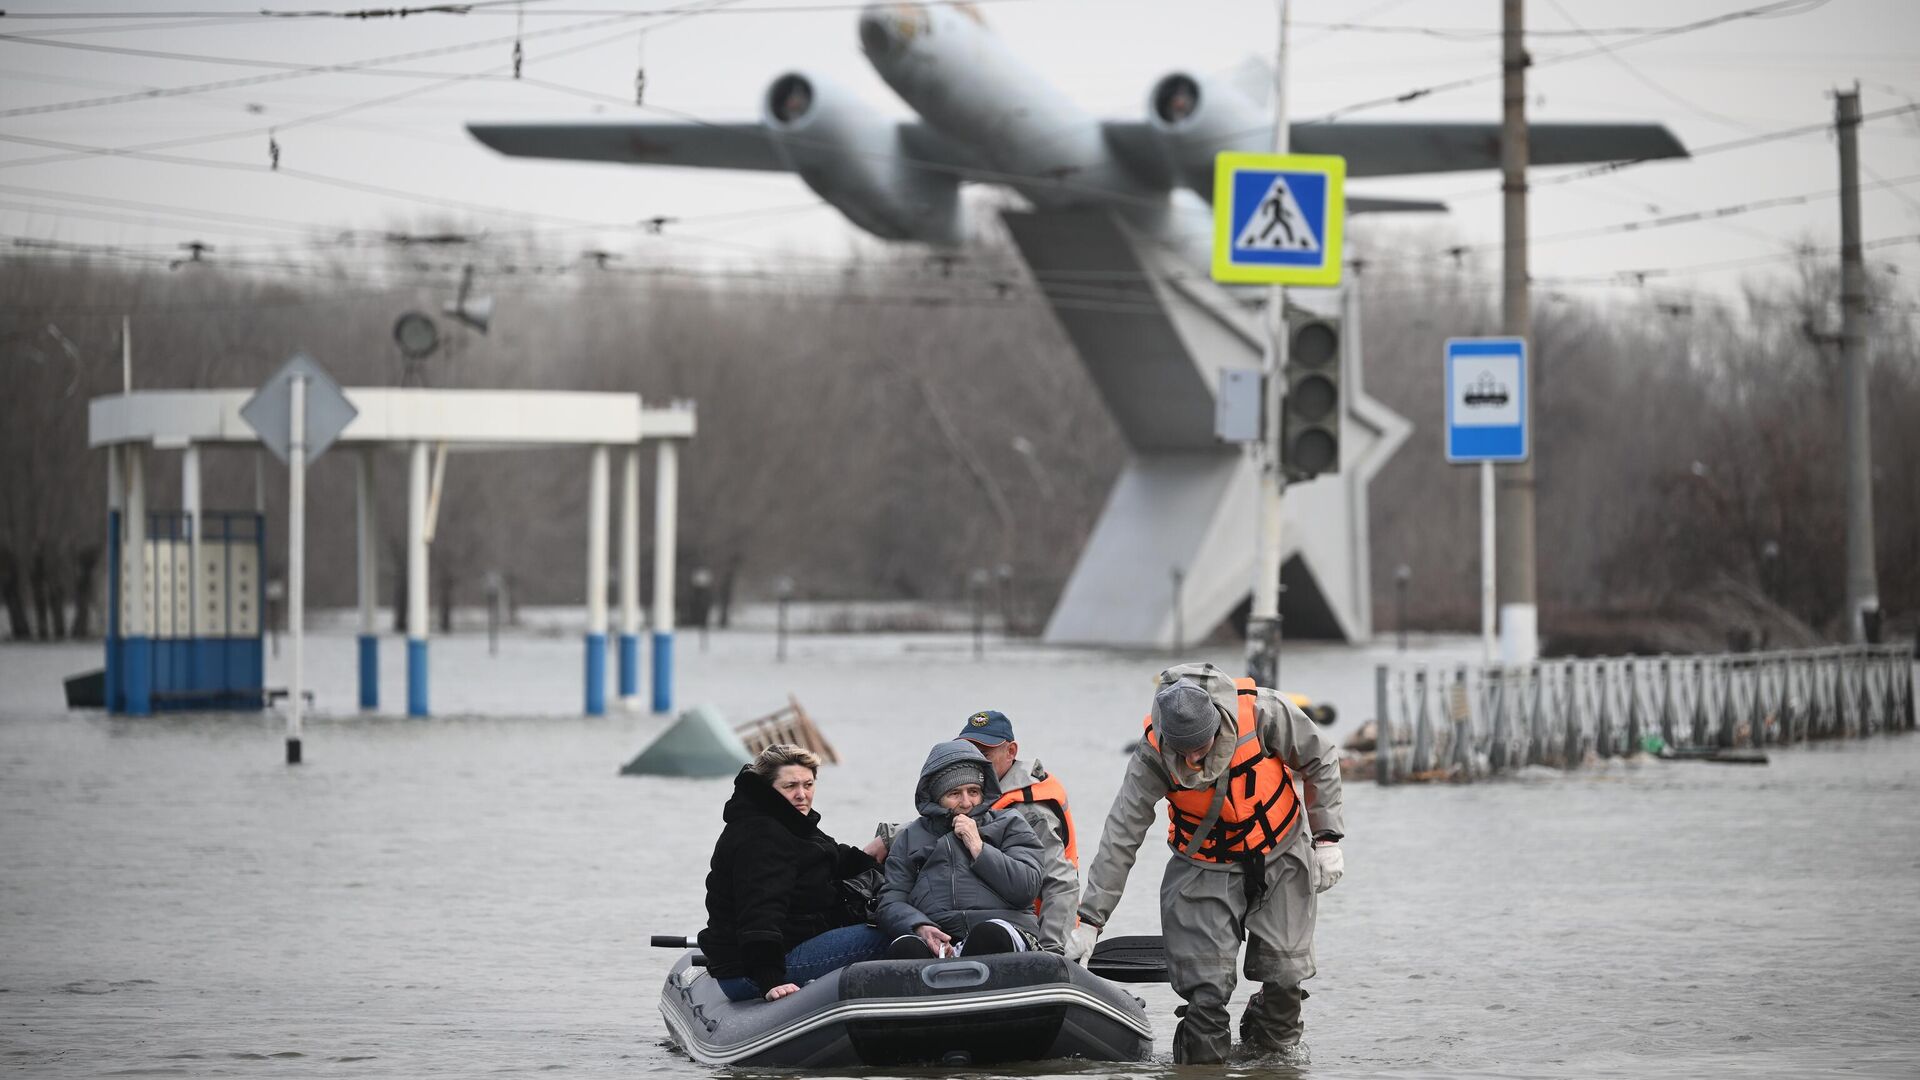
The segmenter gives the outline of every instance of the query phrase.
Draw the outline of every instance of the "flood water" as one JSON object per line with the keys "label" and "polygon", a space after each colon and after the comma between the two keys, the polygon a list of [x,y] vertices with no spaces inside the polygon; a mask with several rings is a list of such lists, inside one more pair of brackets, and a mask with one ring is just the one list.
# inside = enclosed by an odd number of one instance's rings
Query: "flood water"
{"label": "flood water", "polygon": [[[60,711],[58,677],[96,664],[93,647],[0,646],[0,1067],[34,1076],[700,1075],[707,1072],[664,1046],[656,992],[675,953],[647,948],[648,934],[695,932],[702,920],[701,879],[730,782],[621,778],[616,770],[662,726],[648,716],[579,717],[581,648],[572,638],[514,637],[491,659],[482,637],[434,642],[433,721],[352,715],[352,639],[322,635],[308,646],[324,719],[309,723],[304,767],[283,767],[279,722],[255,715],[127,720]],[[1690,1077],[1701,1075],[1920,1075],[1920,739],[1898,736],[1775,751],[1766,768],[1651,762],[1457,788],[1348,786],[1347,878],[1323,898],[1307,1038],[1310,1077],[1454,1075]],[[822,773],[818,803],[828,832],[858,843],[876,820],[904,818],[924,750],[980,707],[1008,711],[1024,746],[1065,778],[1091,851],[1162,656],[998,646],[977,662],[965,636],[801,637],[779,665],[770,635],[737,633],[681,642],[680,703],[713,702],[741,721],[799,697],[846,759]],[[1309,646],[1288,652],[1283,683],[1339,705],[1341,733],[1371,714],[1371,653]],[[1150,838],[1110,932],[1153,934],[1164,845]],[[1164,986],[1143,988],[1159,1035],[1154,1062],[1128,1068],[1046,1065],[1017,1072],[1166,1077],[1175,998]],[[384,701],[401,703],[400,648],[386,642]],[[1472,653],[1471,643],[1428,643],[1434,656]],[[1231,648],[1196,654],[1237,667]]]}

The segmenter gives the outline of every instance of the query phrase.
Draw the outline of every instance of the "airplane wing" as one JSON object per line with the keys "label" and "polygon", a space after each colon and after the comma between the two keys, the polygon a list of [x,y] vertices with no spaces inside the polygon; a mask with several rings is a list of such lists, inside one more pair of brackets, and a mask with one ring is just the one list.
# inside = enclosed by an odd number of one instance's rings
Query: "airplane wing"
{"label": "airplane wing", "polygon": [[[1497,168],[1500,164],[1500,124],[1494,123],[1409,122],[1405,123],[1342,123],[1294,124],[1291,135],[1292,151],[1307,154],[1334,154],[1346,157],[1348,177],[1401,175]],[[1687,150],[1664,125],[1651,123],[1534,123],[1529,126],[1529,161],[1535,166],[1687,157]]]}
{"label": "airplane wing", "polygon": [[764,126],[757,122],[704,124],[611,122],[591,123],[545,123],[476,123],[467,125],[469,132],[482,143],[505,155],[525,157],[766,171],[788,170]]}
{"label": "airplane wing", "polygon": [[1350,215],[1369,213],[1406,213],[1447,212],[1447,206],[1443,201],[1370,196],[1349,193],[1345,198],[1346,212]]}
{"label": "airplane wing", "polygon": [[[1292,126],[1291,152],[1345,156],[1348,177],[1392,176],[1498,168],[1500,161],[1500,125],[1496,123],[1428,122],[1303,123]],[[1538,166],[1687,157],[1687,150],[1664,125],[1653,123],[1535,123],[1530,126],[1530,163]],[[1160,187],[1176,187],[1182,174],[1208,176],[1212,155],[1222,150],[1261,150],[1265,133],[1249,130],[1244,139],[1225,143],[1171,147],[1147,121],[1109,121],[1102,124],[1109,148],[1142,180]]]}
{"label": "airplane wing", "polygon": [[[767,171],[789,171],[789,166],[777,148],[773,134],[760,121],[725,123],[546,122],[538,123],[476,123],[467,125],[469,132],[484,145],[509,156],[650,165]],[[966,171],[985,165],[972,151],[922,123],[897,124],[901,144],[912,159],[956,171],[964,180]]]}

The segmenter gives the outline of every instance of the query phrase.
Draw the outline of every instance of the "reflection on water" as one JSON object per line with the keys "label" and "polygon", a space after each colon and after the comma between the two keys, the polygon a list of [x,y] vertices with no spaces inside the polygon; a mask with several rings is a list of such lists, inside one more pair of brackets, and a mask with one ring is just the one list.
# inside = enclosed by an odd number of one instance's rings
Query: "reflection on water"
{"label": "reflection on water", "polygon": [[[645,947],[648,934],[692,932],[702,921],[701,879],[728,782],[620,778],[615,771],[660,726],[650,718],[551,716],[578,700],[578,644],[516,639],[492,662],[482,640],[435,643],[435,703],[453,712],[519,711],[519,717],[321,720],[308,728],[308,766],[282,767],[279,729],[269,717],[111,720],[57,712],[57,677],[86,664],[91,651],[0,648],[0,1063],[33,1075],[393,1075],[705,1073],[665,1048],[654,995],[675,954]],[[1778,751],[1766,769],[1656,762],[1468,788],[1349,788],[1348,877],[1324,898],[1303,1076],[1341,1077],[1416,1073],[1683,1076],[1712,1072],[1912,1075],[1919,1071],[1920,841],[1914,835],[1920,740],[1897,737]],[[1017,722],[1023,748],[1064,775],[1086,832],[1096,835],[1161,657],[1021,649],[973,662],[966,638],[801,638],[781,666],[767,637],[734,635],[683,657],[682,691],[742,719],[798,696],[848,760],[823,774],[819,802],[828,830],[849,839],[909,812],[913,773],[927,747],[980,707],[1004,708]],[[1311,647],[1288,654],[1287,684],[1339,704],[1344,730],[1372,713],[1366,655]],[[1163,846],[1150,840],[1111,932],[1152,934]],[[1128,1069],[1058,1063],[1016,1073],[1162,1077],[1175,1000],[1165,987],[1141,987],[1161,1035],[1161,1060]],[[349,707],[351,639],[313,642],[322,709]],[[1244,1062],[1222,1075],[1288,1075],[1268,1062]]]}

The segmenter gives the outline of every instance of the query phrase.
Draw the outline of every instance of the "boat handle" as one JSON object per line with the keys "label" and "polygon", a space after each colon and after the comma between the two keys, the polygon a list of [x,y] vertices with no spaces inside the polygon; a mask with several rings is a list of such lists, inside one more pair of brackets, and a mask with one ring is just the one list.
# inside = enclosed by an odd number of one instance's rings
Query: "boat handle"
{"label": "boat handle", "polygon": [[986,983],[991,973],[985,964],[975,961],[957,961],[930,965],[921,970],[921,979],[929,987],[936,990],[961,988],[977,986]]}

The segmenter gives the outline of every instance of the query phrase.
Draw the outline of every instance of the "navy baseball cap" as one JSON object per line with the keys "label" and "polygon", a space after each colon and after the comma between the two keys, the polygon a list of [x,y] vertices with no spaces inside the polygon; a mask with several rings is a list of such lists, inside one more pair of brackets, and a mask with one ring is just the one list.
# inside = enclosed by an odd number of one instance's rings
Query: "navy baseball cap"
{"label": "navy baseball cap", "polygon": [[984,710],[971,715],[956,738],[987,746],[997,746],[1015,739],[1012,724],[1005,714],[996,710]]}

